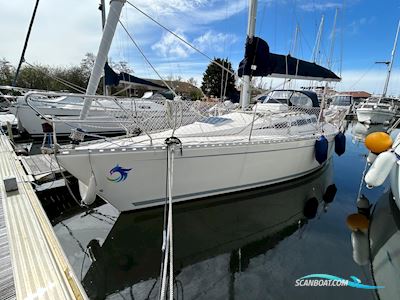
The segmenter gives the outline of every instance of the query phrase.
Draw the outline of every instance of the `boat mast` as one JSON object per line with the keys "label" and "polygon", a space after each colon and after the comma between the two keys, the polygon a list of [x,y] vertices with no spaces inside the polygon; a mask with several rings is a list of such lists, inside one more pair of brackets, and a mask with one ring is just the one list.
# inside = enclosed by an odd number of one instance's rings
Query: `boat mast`
{"label": "boat mast", "polygon": [[[110,6],[108,15],[104,29],[98,52],[86,91],[86,95],[95,95],[105,64],[112,41],[119,19],[121,12],[126,0],[110,0]],[[81,121],[86,118],[91,105],[92,99],[87,97],[86,97],[84,103],[80,116]]]}
{"label": "boat mast", "polygon": [[389,63],[388,61],[388,72],[383,91],[382,98],[386,96],[387,91],[391,73],[394,59],[396,51],[398,38],[400,27],[400,19],[399,21],[395,38],[393,49],[391,55],[391,59]]}
{"label": "boat mast", "polygon": [[23,49],[19,62],[15,75],[12,85],[13,86],[15,87],[19,74],[21,66],[25,59],[25,54],[27,47],[33,24],[36,15],[37,7],[38,9],[39,0],[37,0],[35,5],[34,9],[30,22],[28,29],[27,36],[26,36],[24,44]]}
{"label": "boat mast", "polygon": [[331,40],[330,55],[329,54],[327,65],[328,69],[330,69],[331,68],[334,51],[334,47],[336,34],[336,27],[338,11],[338,8],[336,8],[334,19],[332,32],[331,36]]}
{"label": "boat mast", "polygon": [[[104,30],[106,19],[105,2],[105,0],[100,0],[99,10],[101,11],[102,21],[102,29]],[[108,94],[107,88],[105,80],[105,76],[103,76],[103,95],[107,96]],[[106,61],[107,63],[107,60]]]}
{"label": "boat mast", "polygon": [[298,38],[299,31],[300,29],[298,24],[296,24],[296,26],[294,38],[293,46],[289,53],[292,56],[296,54]]}
{"label": "boat mast", "polygon": [[[257,0],[249,0],[249,12],[248,17],[247,38],[247,42],[251,42],[254,36],[255,30],[256,18],[257,4]],[[249,105],[251,96],[251,87],[250,89],[251,76],[249,75],[244,75],[243,78],[243,82],[242,93],[241,97],[242,109],[244,109]],[[253,70],[253,65],[252,68]]]}
{"label": "boat mast", "polygon": [[316,64],[319,57],[321,42],[323,30],[324,22],[324,15],[322,15],[316,40],[314,50],[313,49],[312,61]]}

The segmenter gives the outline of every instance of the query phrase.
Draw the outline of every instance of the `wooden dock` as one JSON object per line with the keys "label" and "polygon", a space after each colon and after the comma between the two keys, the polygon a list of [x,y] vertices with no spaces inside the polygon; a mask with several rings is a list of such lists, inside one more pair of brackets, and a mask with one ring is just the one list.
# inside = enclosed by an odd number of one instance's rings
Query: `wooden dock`
{"label": "wooden dock", "polygon": [[[15,154],[6,136],[1,133],[0,138],[0,272],[0,299],[87,299],[86,293],[74,273],[62,249],[50,223],[40,203],[18,158]],[[4,178],[15,177],[17,182],[18,190],[13,192],[5,192]]]}

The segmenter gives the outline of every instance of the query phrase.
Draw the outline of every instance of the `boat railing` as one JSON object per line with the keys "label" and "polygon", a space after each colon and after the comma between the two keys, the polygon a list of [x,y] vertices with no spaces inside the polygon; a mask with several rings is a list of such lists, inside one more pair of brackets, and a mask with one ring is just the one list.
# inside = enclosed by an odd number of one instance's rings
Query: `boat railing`
{"label": "boat railing", "polygon": [[[240,114],[236,116],[238,121],[234,127],[224,115],[239,111],[237,105],[200,101],[188,101],[176,96],[174,100],[158,99],[126,98],[121,99],[113,96],[88,96],[80,94],[31,92],[24,95],[25,103],[37,113],[42,119],[56,127],[58,123],[67,123],[73,131],[79,130],[90,137],[90,128],[117,128],[129,136],[141,133],[148,136],[149,143],[152,144],[153,136],[162,131],[172,130],[169,134],[173,135],[180,127],[198,122],[196,126],[187,127],[179,131],[181,135],[194,137],[199,136],[205,137],[216,136],[237,136],[251,140],[262,135],[296,137],[302,135],[313,135],[322,131],[325,120],[319,121],[320,107],[302,107],[288,106],[278,111],[270,110],[257,111],[257,109],[246,111],[240,110]],[[85,98],[89,98],[93,101],[86,119],[80,119],[79,110],[74,115],[66,116],[71,108],[81,107]],[[46,96],[52,99],[47,102],[53,104],[57,103],[56,97],[66,97],[75,98],[74,103],[63,102],[61,106],[56,105],[60,110],[49,114],[48,106],[44,104]],[[214,125],[214,130],[207,131],[207,123]],[[81,98],[81,102],[75,100]]]}
{"label": "boat railing", "polygon": [[[91,128],[118,129],[128,135],[136,134],[139,132],[147,134],[151,140],[151,133],[169,129],[175,130],[181,126],[193,123],[209,115],[209,111],[215,104],[215,102],[193,101],[187,101],[177,97],[173,100],[162,99],[126,98],[119,98],[112,96],[107,96],[97,95],[89,96],[82,94],[65,93],[43,92],[28,92],[24,97],[23,102],[27,105],[39,116],[46,122],[53,124],[55,127],[59,123],[68,124],[72,130],[80,129],[87,133],[91,131]],[[84,119],[80,119],[79,113],[83,106],[84,100],[88,98],[91,99],[92,103],[89,110],[88,117]],[[68,102],[65,98],[73,99],[73,102]],[[56,101],[63,97],[62,101]]]}

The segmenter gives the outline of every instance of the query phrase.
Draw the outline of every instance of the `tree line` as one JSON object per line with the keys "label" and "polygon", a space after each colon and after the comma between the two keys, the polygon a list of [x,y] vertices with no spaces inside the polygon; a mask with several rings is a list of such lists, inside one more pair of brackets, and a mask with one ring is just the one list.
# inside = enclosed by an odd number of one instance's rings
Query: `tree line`
{"label": "tree line", "polygon": [[[87,53],[81,61],[79,65],[73,65],[64,67],[39,64],[32,65],[25,63],[22,66],[15,86],[29,89],[33,89],[55,91],[62,91],[77,92],[76,90],[61,82],[63,81],[68,82],[75,86],[80,87],[83,92],[86,88],[95,60],[95,55],[91,53]],[[206,96],[213,96],[217,98],[224,96],[231,98],[238,93],[235,87],[235,78],[233,74],[232,64],[228,59],[214,58],[214,61],[223,66],[231,72],[223,71],[221,67],[214,63],[210,63],[204,73],[201,85],[201,89]],[[0,60],[0,85],[11,85],[14,80],[16,68],[4,58]],[[125,61],[116,62],[110,61],[109,64],[115,70],[121,72],[132,73],[133,71]],[[182,77],[178,76],[174,78],[170,76],[166,80],[172,80],[183,81]],[[198,82],[193,78],[189,78],[187,82],[196,86]],[[101,93],[102,86],[97,92]],[[196,95],[197,98],[202,95]]]}
{"label": "tree line", "polygon": [[[34,89],[54,91],[62,91],[77,92],[76,90],[61,82],[64,81],[70,83],[75,86],[79,87],[84,91],[88,83],[95,59],[95,55],[91,53],[87,53],[81,61],[79,65],[73,65],[64,67],[39,64],[31,64],[23,63],[16,84],[16,86],[29,89]],[[4,58],[0,60],[0,85],[11,85],[14,80],[16,69],[10,62]],[[116,62],[110,61],[111,67],[117,71],[130,73],[133,71],[129,66],[127,62],[123,61]]]}

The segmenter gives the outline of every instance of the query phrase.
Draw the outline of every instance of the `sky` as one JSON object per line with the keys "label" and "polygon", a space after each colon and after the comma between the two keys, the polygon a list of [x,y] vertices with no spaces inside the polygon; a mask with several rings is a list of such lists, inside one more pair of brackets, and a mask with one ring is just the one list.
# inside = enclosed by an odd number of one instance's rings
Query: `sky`
{"label": "sky", "polygon": [[[371,0],[259,0],[258,5],[256,34],[268,42],[271,52],[287,55],[293,47],[296,23],[300,29],[295,50],[291,55],[306,60],[311,60],[320,21],[324,15],[324,23],[319,60],[322,65],[327,65],[332,40],[335,35],[331,69],[342,76],[342,82],[333,86],[338,90],[365,90],[372,93],[381,93],[386,75],[386,65],[374,63],[378,61],[386,61],[390,59],[400,13],[400,1],[390,0],[381,1]],[[248,0],[130,0],[130,2],[179,35],[210,57],[227,57],[232,63],[235,70],[243,56],[246,33],[248,9]],[[98,8],[99,0],[40,0],[36,18],[25,57],[27,62],[61,66],[78,65],[87,52],[96,53],[101,37],[101,14]],[[209,62],[207,58],[188,47],[142,14],[126,2],[120,19],[148,59],[164,78],[172,76],[186,79],[193,77],[201,84],[202,75]],[[12,0],[2,4],[2,16],[0,20],[0,58],[5,58],[16,66],[23,46],[24,40],[35,2],[34,0]],[[119,24],[108,56],[114,61],[127,61],[137,77],[158,78],[155,73],[146,62]],[[400,95],[400,51],[397,52],[388,94]],[[268,78],[263,81],[266,86],[278,86],[281,80]],[[337,27],[333,35],[333,22],[336,9],[338,9]]]}

